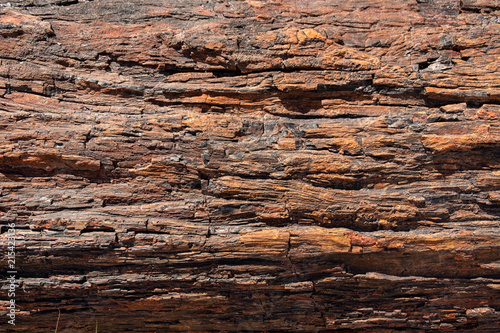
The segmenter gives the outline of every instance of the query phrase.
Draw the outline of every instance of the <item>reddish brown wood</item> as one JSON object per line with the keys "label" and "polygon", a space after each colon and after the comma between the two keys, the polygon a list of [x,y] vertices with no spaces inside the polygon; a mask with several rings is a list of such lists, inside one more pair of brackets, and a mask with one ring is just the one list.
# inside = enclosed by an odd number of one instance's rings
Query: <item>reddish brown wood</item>
{"label": "reddish brown wood", "polygon": [[[8,332],[53,332],[60,308],[59,333],[94,331],[97,320],[99,332],[278,332],[442,332],[447,331],[496,332],[500,324],[500,121],[500,2],[493,0],[407,0],[397,1],[311,0],[256,1],[138,0],[33,0],[0,2],[0,219],[3,242],[7,240],[9,222],[17,225],[16,265],[18,276],[16,328],[3,324]],[[2,289],[0,311],[5,320],[9,299]],[[1,247],[7,260],[6,241]]]}

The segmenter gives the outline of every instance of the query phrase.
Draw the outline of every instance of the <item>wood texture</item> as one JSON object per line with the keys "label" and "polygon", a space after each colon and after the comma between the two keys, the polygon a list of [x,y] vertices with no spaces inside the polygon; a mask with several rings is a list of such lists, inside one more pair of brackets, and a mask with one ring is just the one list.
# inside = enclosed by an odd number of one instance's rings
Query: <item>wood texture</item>
{"label": "wood texture", "polygon": [[[500,326],[500,2],[496,0],[357,0],[209,1],[187,0],[50,0],[0,1],[0,221],[4,241],[9,222],[17,226],[18,312],[16,328],[4,326],[8,332],[52,332],[61,309],[59,332],[93,332],[97,320],[100,332],[338,332],[496,332]],[[3,288],[0,309],[4,320],[9,305]]]}

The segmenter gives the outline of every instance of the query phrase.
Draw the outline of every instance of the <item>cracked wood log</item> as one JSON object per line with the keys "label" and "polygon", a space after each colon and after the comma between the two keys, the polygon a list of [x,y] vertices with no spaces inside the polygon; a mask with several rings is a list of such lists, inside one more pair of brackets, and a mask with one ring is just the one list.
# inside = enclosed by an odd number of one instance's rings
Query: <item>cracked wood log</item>
{"label": "cracked wood log", "polygon": [[[61,309],[58,332],[91,332],[98,321],[99,332],[313,331],[372,332],[441,332],[445,331],[496,332],[500,324],[500,9],[498,0],[403,0],[399,1],[309,0],[257,1],[139,0],[0,0],[0,198],[2,254],[7,260],[8,224],[16,224],[17,314],[15,327],[1,323],[7,332],[51,332]],[[5,286],[1,294],[0,313],[6,322],[9,303]]]}

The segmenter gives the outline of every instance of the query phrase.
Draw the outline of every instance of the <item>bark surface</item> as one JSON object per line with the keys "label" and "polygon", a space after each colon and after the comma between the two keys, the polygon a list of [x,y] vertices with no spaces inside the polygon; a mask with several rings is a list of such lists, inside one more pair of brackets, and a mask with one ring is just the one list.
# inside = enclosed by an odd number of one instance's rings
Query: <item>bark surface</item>
{"label": "bark surface", "polygon": [[[8,332],[53,332],[61,309],[58,332],[93,332],[98,321],[98,332],[204,332],[209,331],[338,332],[442,332],[447,331],[496,332],[500,326],[500,8],[499,0],[310,0],[256,1],[141,0],[0,0],[0,213],[3,271],[7,271],[7,225],[16,223],[17,326],[3,325]],[[9,300],[5,286],[1,292],[0,311],[6,322]]]}

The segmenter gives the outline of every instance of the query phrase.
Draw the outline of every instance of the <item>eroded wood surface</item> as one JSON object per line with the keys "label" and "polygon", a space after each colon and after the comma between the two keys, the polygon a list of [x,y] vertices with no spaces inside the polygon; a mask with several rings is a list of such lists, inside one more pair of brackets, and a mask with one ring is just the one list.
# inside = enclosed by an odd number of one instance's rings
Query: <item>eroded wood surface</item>
{"label": "eroded wood surface", "polygon": [[[437,332],[452,331],[495,332],[500,324],[500,126],[500,3],[496,0],[309,1],[79,0],[0,1],[0,217],[4,241],[8,223],[17,223],[17,266],[19,273],[17,332],[52,332],[60,309],[59,332],[92,332],[97,320],[100,332],[294,331],[299,332]],[[2,291],[2,314],[9,302]]]}

